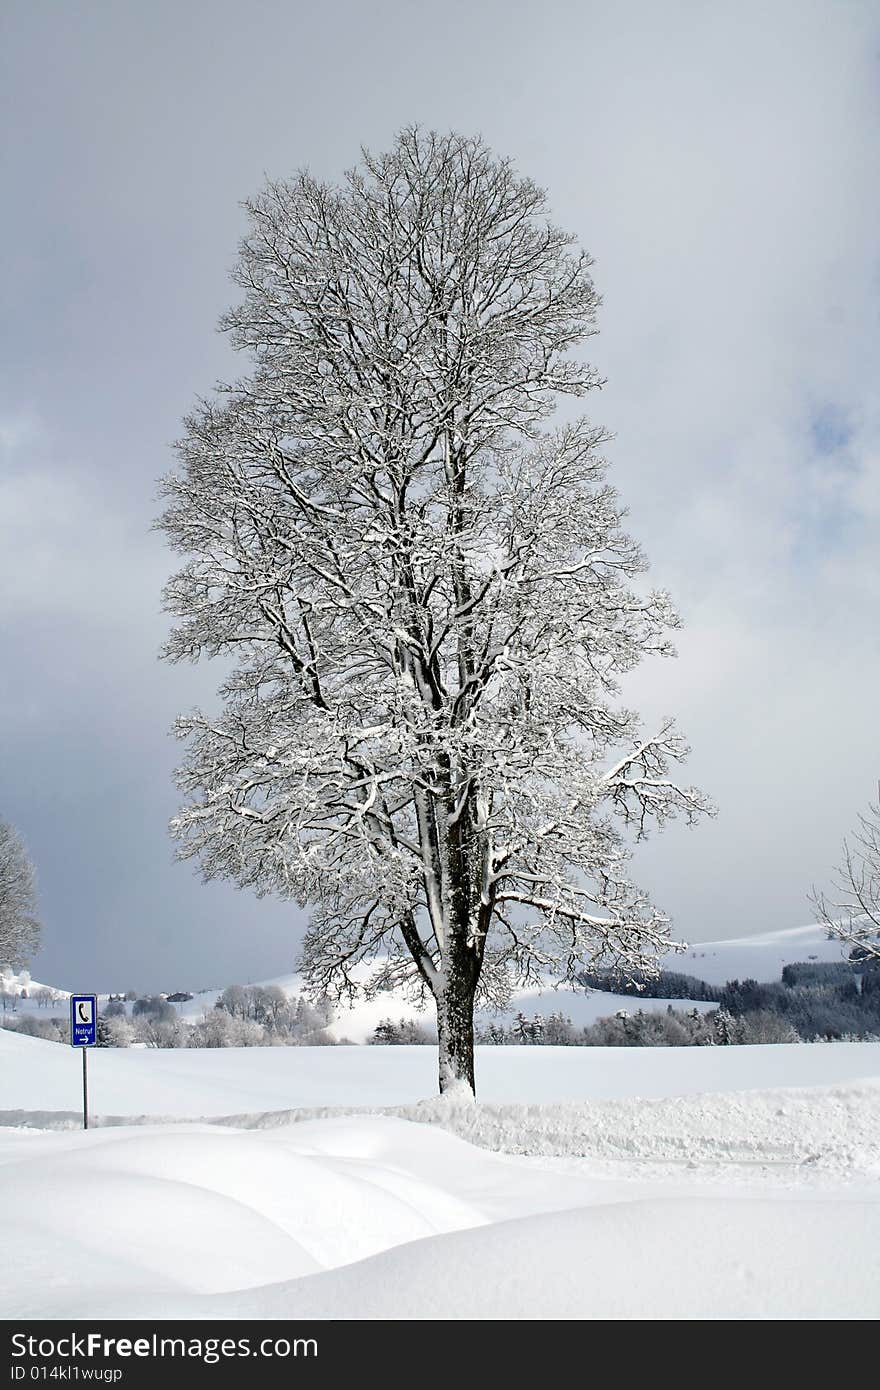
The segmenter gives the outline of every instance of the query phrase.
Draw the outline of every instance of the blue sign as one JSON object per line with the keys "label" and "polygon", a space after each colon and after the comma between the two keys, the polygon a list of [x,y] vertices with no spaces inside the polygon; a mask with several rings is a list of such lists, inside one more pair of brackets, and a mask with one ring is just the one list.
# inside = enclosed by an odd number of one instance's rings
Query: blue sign
{"label": "blue sign", "polygon": [[71,1045],[75,1047],[88,1047],[97,1045],[97,997],[92,994],[87,995],[73,994],[70,999]]}

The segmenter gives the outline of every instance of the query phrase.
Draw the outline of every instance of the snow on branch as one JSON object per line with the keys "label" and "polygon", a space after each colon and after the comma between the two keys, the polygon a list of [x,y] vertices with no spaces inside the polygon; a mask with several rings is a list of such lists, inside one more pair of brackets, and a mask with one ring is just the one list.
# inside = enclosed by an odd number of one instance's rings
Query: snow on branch
{"label": "snow on branch", "polygon": [[606,479],[605,431],[584,419],[554,431],[546,423],[560,393],[583,396],[600,378],[569,351],[593,335],[598,301],[587,257],[547,218],[544,194],[476,140],[410,129],[386,155],[367,154],[339,189],[306,175],[270,184],[253,201],[235,277],[244,297],[223,321],[232,343],[249,357],[250,373],[192,412],[179,445],[179,467],[164,480],[163,531],[185,562],[165,591],[175,625],[165,653],[172,660],[221,655],[231,664],[216,717],[194,712],[176,725],[186,749],[178,780],[185,802],[173,825],[182,855],[197,858],[204,873],[307,904],[313,913],[304,960],[316,989],[357,989],[370,969],[432,991],[442,1014],[477,993],[499,998],[514,980],[547,970],[567,980],[597,956],[639,969],[669,946],[669,923],[628,880],[623,830],[703,815],[709,803],[670,774],[687,749],[670,723],[645,740],[635,713],[618,706],[619,680],[648,654],[670,655],[677,618],[667,594],[636,589],[646,560],[622,527],[623,509]]}

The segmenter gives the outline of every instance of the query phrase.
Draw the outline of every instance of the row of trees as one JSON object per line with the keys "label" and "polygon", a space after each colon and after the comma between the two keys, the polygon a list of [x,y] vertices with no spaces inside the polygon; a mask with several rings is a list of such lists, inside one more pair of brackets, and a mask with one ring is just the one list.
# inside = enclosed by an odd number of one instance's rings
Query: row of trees
{"label": "row of trees", "polygon": [[[770,1009],[751,1009],[736,1015],[724,1009],[681,1011],[670,1007],[664,1011],[619,1012],[581,1028],[560,1012],[544,1017],[518,1014],[511,1024],[495,1021],[475,1028],[475,1043],[482,1045],[499,1045],[627,1047],[747,1045],[828,1041],[833,1038],[880,1040],[880,1024],[867,1032],[862,1018],[852,1030],[847,1030],[845,1017],[836,1016],[828,1029],[801,1033],[791,1020]],[[408,1020],[386,1020],[378,1025],[370,1042],[385,1045],[425,1044],[437,1041],[430,1031]]]}
{"label": "row of trees", "polygon": [[[634,1047],[666,1046],[671,1047],[797,1042],[802,1040],[791,1024],[769,1011],[753,1011],[736,1018],[725,1010],[697,1011],[674,1010],[670,1007],[666,1011],[626,1013],[622,1011],[598,1020],[588,1027],[578,1027],[561,1012],[545,1016],[526,1016],[520,1012],[510,1025],[496,1020],[475,1030],[475,1043],[483,1045]],[[422,1044],[434,1041],[429,1032],[407,1020],[385,1020],[377,1028],[371,1041],[375,1044]]]}
{"label": "row of trees", "polygon": [[638,997],[674,999],[686,998],[717,1003],[724,1012],[740,1019],[747,1015],[772,1015],[783,1021],[786,1029],[803,1039],[880,1035],[880,962],[869,956],[852,961],[791,963],[783,969],[781,981],[763,983],[753,979],[733,980],[717,987],[690,976],[661,971],[654,977],[636,976],[628,978],[602,971],[583,972],[582,982],[591,988]]}
{"label": "row of trees", "polygon": [[279,986],[235,986],[226,988],[218,999],[215,1007],[226,1012],[233,1018],[256,1023],[270,1032],[299,1034],[326,1028],[332,1020],[332,1008],[328,999],[323,999],[313,1005],[303,998],[289,995]]}
{"label": "row of trees", "polygon": [[578,982],[583,988],[637,997],[668,999],[682,999],[717,1002],[720,996],[719,989],[694,976],[673,971],[661,970],[651,974],[635,971],[624,974],[616,971],[601,969],[590,969],[580,972]]}
{"label": "row of trees", "polygon": [[201,1018],[191,1022],[180,1017],[171,1000],[162,996],[143,997],[135,1001],[130,1020],[122,1003],[111,1004],[104,1010],[103,1021],[115,1030],[115,1040],[108,1045],[127,1045],[131,1042],[143,1042],[149,1046],[170,1047],[270,1046],[279,1045],[324,1045],[331,1041],[326,1031],[332,1014],[326,1001],[317,1006],[302,997],[289,996],[279,986],[247,986],[233,985],[226,988],[217,1000],[213,1009],[205,1010]]}
{"label": "row of trees", "polygon": [[[214,1008],[205,1010],[202,1017],[191,1022],[180,1017],[174,1005],[160,995],[137,999],[130,1015],[122,1001],[113,1001],[100,1011],[98,1022],[98,1046],[123,1048],[138,1045],[154,1048],[200,1048],[317,1045],[329,1045],[333,1042],[326,1030],[330,1015],[326,1007],[316,1007],[304,998],[288,996],[277,987],[231,987],[223,993]],[[52,1041],[69,1042],[69,1020],[65,1017],[42,1018],[28,1013],[6,1023],[20,1032]]]}
{"label": "row of trees", "polygon": [[[589,1027],[577,1027],[561,1011],[546,1017],[518,1013],[511,1023],[495,1020],[476,1027],[475,1042],[487,1044],[630,1046],[770,1043],[880,1037],[880,964],[862,961],[854,963],[794,963],[784,968],[782,982],[760,983],[754,980],[734,980],[720,986],[666,972],[647,984],[647,997],[680,999],[686,997],[714,1002],[719,1008],[709,1010],[623,1011],[601,1018]],[[374,1043],[422,1043],[432,1041],[431,1032],[411,1021],[386,1019],[378,1026],[372,1039]],[[621,992],[620,978],[595,975],[590,983]],[[638,995],[637,982],[629,981],[629,992]]]}

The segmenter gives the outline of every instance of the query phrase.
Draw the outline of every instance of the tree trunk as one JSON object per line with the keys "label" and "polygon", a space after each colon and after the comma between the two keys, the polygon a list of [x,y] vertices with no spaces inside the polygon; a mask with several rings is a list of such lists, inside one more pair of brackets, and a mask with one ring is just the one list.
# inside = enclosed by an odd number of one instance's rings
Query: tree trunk
{"label": "tree trunk", "polygon": [[438,1028],[439,1086],[441,1094],[464,1082],[475,1094],[474,1065],[474,1002],[475,990],[462,973],[448,966],[443,990],[436,998]]}

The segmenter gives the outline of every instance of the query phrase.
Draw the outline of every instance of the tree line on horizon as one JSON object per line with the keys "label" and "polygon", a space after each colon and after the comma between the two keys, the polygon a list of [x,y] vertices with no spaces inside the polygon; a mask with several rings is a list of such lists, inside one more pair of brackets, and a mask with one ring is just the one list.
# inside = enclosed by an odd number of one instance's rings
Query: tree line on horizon
{"label": "tree line on horizon", "polygon": [[[577,1026],[560,1009],[547,1017],[518,1011],[512,1020],[492,1019],[479,1022],[474,1033],[478,1045],[608,1046],[703,1046],[880,1039],[880,963],[869,958],[850,962],[829,963],[801,962],[785,966],[781,981],[764,983],[748,979],[713,987],[695,977],[664,971],[650,981],[650,998],[712,1002],[718,1007],[704,1010],[668,1006],[665,1011],[619,1010],[587,1026]],[[227,986],[213,1006],[191,1022],[183,1018],[166,996],[143,996],[126,1002],[116,997],[100,1011],[98,1026],[99,1047],[202,1048],[254,1046],[328,1046],[337,1043],[329,1031],[334,1015],[329,999],[315,1004],[275,986]],[[374,1045],[436,1045],[436,1033],[421,1020],[388,1017],[380,1021],[369,1041]],[[69,1024],[66,1018],[10,1014],[3,1014],[3,1026],[51,1041],[69,1042]],[[589,987],[639,998],[638,983],[597,975]]]}

